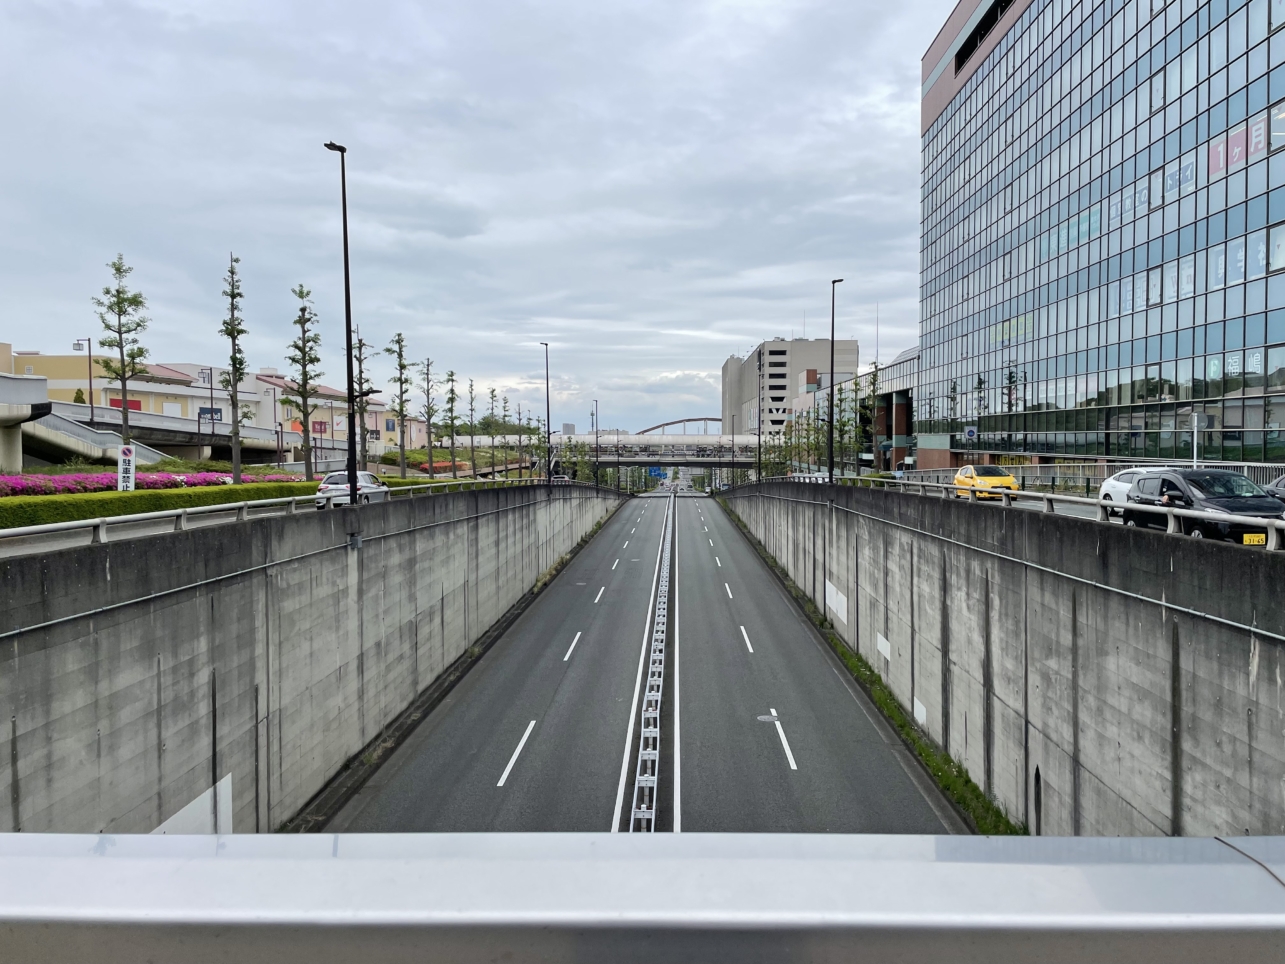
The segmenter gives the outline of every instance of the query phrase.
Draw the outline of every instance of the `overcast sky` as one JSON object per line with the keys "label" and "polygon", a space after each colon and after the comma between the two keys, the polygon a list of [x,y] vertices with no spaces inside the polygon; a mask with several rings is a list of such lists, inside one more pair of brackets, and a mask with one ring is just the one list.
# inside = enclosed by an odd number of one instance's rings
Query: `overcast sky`
{"label": "overcast sky", "polygon": [[789,2],[436,0],[428,2],[78,2],[7,0],[0,6],[0,179],[0,339],[19,349],[66,353],[73,338],[100,333],[89,299],[110,279],[105,264],[121,251],[150,304],[151,361],[223,362],[220,290],[229,250],[242,257],[251,367],[283,367],[297,283],[311,288],[322,323],[325,382],[343,385],[343,317],[338,157],[321,147],[330,138],[348,145],[354,318],[367,340],[382,345],[402,330],[412,353],[523,403],[543,405],[543,340],[552,343],[553,421],[587,426],[592,397],[600,400],[603,426],[631,429],[673,418],[718,414],[720,365],[764,337],[827,334],[830,278],[840,276],[837,335],[861,339],[863,362],[873,357],[878,302],[882,361],[914,343],[917,323],[918,61],[954,2],[943,0]]}

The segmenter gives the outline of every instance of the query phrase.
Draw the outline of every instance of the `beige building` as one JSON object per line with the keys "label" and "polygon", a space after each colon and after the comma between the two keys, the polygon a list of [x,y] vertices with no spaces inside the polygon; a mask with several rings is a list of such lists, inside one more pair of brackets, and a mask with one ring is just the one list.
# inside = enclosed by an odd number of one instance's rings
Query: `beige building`
{"label": "beige building", "polygon": [[[732,356],[724,363],[722,371],[722,431],[729,434],[733,429],[732,415],[737,433],[758,433],[762,423],[764,434],[780,433],[793,415],[796,396],[807,396],[830,382],[830,339],[784,339],[779,337],[756,347],[744,357]],[[851,378],[858,369],[859,347],[857,340],[835,340],[834,345],[835,382]]]}

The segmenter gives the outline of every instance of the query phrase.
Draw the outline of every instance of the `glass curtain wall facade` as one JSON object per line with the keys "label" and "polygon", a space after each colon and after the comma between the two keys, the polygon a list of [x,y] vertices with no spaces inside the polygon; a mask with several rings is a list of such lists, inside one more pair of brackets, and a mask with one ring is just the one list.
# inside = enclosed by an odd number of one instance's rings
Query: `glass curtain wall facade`
{"label": "glass curtain wall facade", "polygon": [[1285,461],[1285,162],[1285,0],[1078,0],[1033,0],[923,135],[920,367],[917,432],[951,435],[951,450],[1084,457],[1191,459],[1193,415],[1201,415],[1200,460]]}

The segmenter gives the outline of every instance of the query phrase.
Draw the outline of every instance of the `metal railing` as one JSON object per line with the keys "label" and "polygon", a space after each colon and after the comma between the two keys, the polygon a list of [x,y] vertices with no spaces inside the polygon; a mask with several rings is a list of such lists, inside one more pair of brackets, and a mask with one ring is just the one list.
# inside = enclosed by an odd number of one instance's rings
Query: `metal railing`
{"label": "metal railing", "polygon": [[[1155,460],[1147,462],[1069,462],[1049,464],[1003,464],[998,466],[1018,480],[1025,488],[1072,491],[1096,489],[1108,478],[1124,470],[1152,470],[1169,467],[1178,468],[1189,468],[1191,463],[1178,460]],[[1261,486],[1285,474],[1285,464],[1264,463],[1207,462],[1202,460],[1199,467],[1239,472]],[[950,483],[958,468],[908,469],[896,474],[902,479]]]}
{"label": "metal railing", "polygon": [[[110,528],[171,520],[175,531],[187,530],[194,518],[236,514],[223,522],[230,522],[275,515],[291,515],[297,512],[301,504],[313,506],[322,501],[328,509],[340,500],[346,504],[350,495],[346,488],[342,491],[210,505],[0,529],[0,545],[17,540],[57,533],[87,531],[90,544],[106,543]],[[498,480],[479,479],[475,480],[448,480],[417,485],[389,487],[387,501],[433,494],[449,491],[465,491],[484,488],[545,486],[549,483],[544,479]],[[592,489],[596,487],[589,483],[558,481],[557,486],[571,485]]]}
{"label": "metal railing", "polygon": [[26,962],[224,961],[323,964],[357,961],[510,961],[725,962],[895,960],[906,964],[1130,961],[1134,964],[1279,961],[1285,932],[1285,837],[1178,838],[969,837],[808,834],[409,833],[199,836],[0,834],[0,959]]}
{"label": "metal railing", "polygon": [[[1163,517],[1165,531],[1170,534],[1184,534],[1195,525],[1184,526],[1183,521],[1232,524],[1239,528],[1264,529],[1266,550],[1275,551],[1285,547],[1285,518],[1243,515],[1170,506],[1161,506],[1044,492],[1002,489],[982,489],[916,479],[863,477],[836,479],[834,484],[839,485],[894,489],[924,496],[955,497],[966,498],[973,502],[992,501],[1005,508],[1035,508],[1048,513],[1055,513],[1059,505],[1091,510],[1092,514],[1075,513],[1078,517],[1109,524],[1113,516],[1126,511]],[[780,481],[801,484],[827,484],[825,477],[803,476],[764,478],[763,482]]]}

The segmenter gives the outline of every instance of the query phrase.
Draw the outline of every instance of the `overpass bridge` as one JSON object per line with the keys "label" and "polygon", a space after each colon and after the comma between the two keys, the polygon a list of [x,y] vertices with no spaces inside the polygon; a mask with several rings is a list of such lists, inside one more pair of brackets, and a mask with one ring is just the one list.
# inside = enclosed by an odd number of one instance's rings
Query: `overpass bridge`
{"label": "overpass bridge", "polygon": [[[158,517],[78,527],[20,534],[27,548],[0,560],[0,701],[12,718],[0,734],[0,829],[25,833],[0,839],[0,919],[23,960],[47,960],[69,947],[128,954],[218,936],[243,959],[339,959],[361,942],[381,960],[409,959],[430,939],[464,959],[502,952],[533,961],[544,941],[629,961],[640,941],[649,953],[764,959],[792,945],[876,946],[910,960],[967,959],[1066,960],[1163,950],[1171,961],[1232,947],[1250,961],[1278,953],[1285,909],[1285,805],[1276,700],[1285,614],[1268,604],[1285,576],[1285,554],[1126,528],[1063,511],[1081,502],[1040,494],[1040,512],[942,497],[925,482],[909,491],[781,480],[736,487],[721,501],[695,496],[622,497],[608,489],[530,481],[423,485],[383,503],[320,513],[296,502],[242,506],[200,526]],[[1133,837],[1130,841],[966,839],[970,831],[1023,828],[1040,837]],[[182,837],[142,845],[121,834],[232,833],[215,846]],[[277,829],[327,832],[274,846],[239,837]],[[777,572],[786,574],[815,616],[796,604]]]}
{"label": "overpass bridge", "polygon": [[625,466],[685,466],[711,468],[748,468],[755,463],[759,449],[759,436],[751,434],[722,435],[690,434],[627,434],[610,432],[596,435],[589,433],[554,437],[555,458],[563,459],[570,445],[586,446],[591,460],[596,455],[602,467]]}

